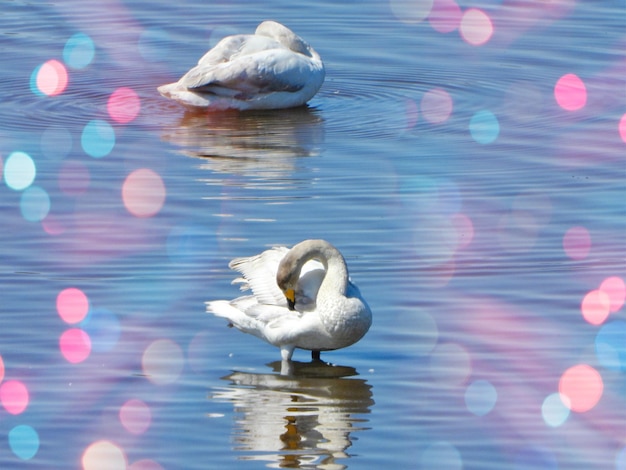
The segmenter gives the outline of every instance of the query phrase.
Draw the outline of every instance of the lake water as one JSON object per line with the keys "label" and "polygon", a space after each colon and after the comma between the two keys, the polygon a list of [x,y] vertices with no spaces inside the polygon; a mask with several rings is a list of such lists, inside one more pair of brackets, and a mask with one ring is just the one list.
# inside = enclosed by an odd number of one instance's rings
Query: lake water
{"label": "lake water", "polygon": [[[329,2],[162,0],[29,2],[5,1],[0,16],[2,63],[0,118],[0,468],[169,469],[246,468],[626,469],[626,264],[626,59],[626,9],[623,1],[403,1]],[[280,244],[290,245],[307,238],[326,238],[345,254],[352,277],[375,313],[373,327],[357,345],[321,355],[330,365],[311,363],[307,351],[296,351],[294,375],[279,376],[278,350],[205,314],[204,301],[238,296],[227,261]],[[276,112],[192,114],[157,94],[156,86],[175,80],[223,35],[253,31],[261,19],[280,20],[312,44],[325,60],[327,81],[306,108]]]}

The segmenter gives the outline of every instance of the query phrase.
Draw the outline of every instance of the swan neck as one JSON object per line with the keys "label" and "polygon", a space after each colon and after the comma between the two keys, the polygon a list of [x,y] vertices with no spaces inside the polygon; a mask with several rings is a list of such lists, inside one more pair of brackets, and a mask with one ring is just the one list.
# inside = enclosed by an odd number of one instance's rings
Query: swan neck
{"label": "swan neck", "polygon": [[306,256],[301,259],[301,263],[298,270],[308,261],[314,259],[322,263],[326,272],[319,289],[318,298],[323,298],[327,295],[321,295],[322,292],[327,292],[329,296],[338,295],[345,295],[347,288],[349,276],[347,267],[343,255],[333,246],[327,242],[323,241],[313,241],[308,248]]}

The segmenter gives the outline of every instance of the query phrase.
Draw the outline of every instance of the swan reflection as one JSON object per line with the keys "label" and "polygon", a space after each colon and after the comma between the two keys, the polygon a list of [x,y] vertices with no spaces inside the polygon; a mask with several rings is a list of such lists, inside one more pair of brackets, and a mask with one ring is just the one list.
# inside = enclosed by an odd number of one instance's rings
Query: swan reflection
{"label": "swan reflection", "polygon": [[292,374],[288,376],[280,375],[281,361],[269,364],[275,373],[261,373],[235,372],[223,378],[229,385],[214,392],[212,397],[217,400],[232,402],[236,413],[233,435],[235,450],[242,452],[241,460],[269,461],[268,466],[276,468],[310,468],[341,469],[347,467],[337,460],[350,457],[346,451],[351,445],[353,432],[365,430],[367,421],[362,415],[367,414],[374,403],[370,386],[364,379],[354,378],[357,374],[355,368],[329,365],[319,361],[308,363],[293,362]]}
{"label": "swan reflection", "polygon": [[295,157],[315,156],[320,153],[324,138],[323,120],[315,111],[307,107],[275,111],[203,113],[189,111],[184,114],[177,126],[172,126],[162,135],[163,139],[181,148],[181,154],[204,159],[201,168],[216,172],[255,177],[282,177],[294,171]]}

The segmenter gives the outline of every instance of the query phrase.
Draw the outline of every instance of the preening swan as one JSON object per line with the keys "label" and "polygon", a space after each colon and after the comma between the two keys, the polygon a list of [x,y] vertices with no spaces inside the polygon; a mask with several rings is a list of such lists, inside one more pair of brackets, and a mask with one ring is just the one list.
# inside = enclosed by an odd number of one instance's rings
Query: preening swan
{"label": "preening swan", "polygon": [[241,290],[252,290],[251,295],[242,296],[231,301],[222,300],[206,302],[207,311],[228,320],[230,325],[242,331],[256,336],[280,348],[282,361],[290,361],[295,348],[311,350],[314,359],[319,359],[319,352],[347,347],[361,339],[369,329],[372,319],[371,311],[355,285],[350,282],[346,263],[341,253],[326,240],[305,240],[288,249],[284,247],[276,247],[251,257],[233,259],[228,266],[243,275],[232,282],[241,284]]}
{"label": "preening swan", "polygon": [[313,97],[322,85],[325,75],[324,65],[318,53],[306,42],[282,24],[272,21],[264,21],[257,28],[254,35],[241,34],[225,37],[199,60],[198,64],[190,70],[177,82],[161,86],[157,90],[164,96],[173,99],[189,107],[217,109],[237,109],[241,110],[290,108],[303,105]]}

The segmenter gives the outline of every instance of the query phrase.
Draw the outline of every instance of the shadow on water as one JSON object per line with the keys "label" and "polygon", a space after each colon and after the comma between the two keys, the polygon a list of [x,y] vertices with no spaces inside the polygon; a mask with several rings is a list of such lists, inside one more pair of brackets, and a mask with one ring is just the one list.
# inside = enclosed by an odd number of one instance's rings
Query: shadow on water
{"label": "shadow on water", "polygon": [[258,111],[252,112],[234,112],[218,113],[186,111],[177,124],[166,129],[161,138],[181,148],[180,152],[185,155],[203,159],[201,168],[215,172],[247,176],[254,176],[260,173],[267,177],[281,177],[293,171],[295,157],[319,156],[324,140],[324,121],[314,109],[307,107],[301,107],[277,112]]}
{"label": "shadow on water", "polygon": [[239,460],[255,460],[271,462],[267,466],[281,468],[335,468],[347,468],[336,461],[351,457],[346,451],[352,444],[352,432],[367,430],[366,424],[368,420],[359,415],[367,414],[374,403],[371,387],[365,379],[353,378],[359,374],[353,367],[330,365],[319,361],[309,363],[293,362],[292,376],[280,376],[281,362],[277,361],[267,365],[274,371],[270,373],[255,373],[236,371],[221,379],[229,382],[228,386],[216,390],[211,398],[218,401],[231,402],[236,413],[233,432],[234,450],[239,451]]}

